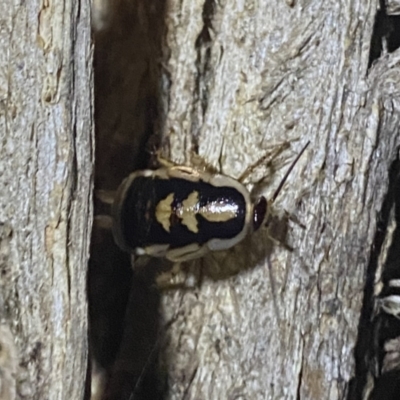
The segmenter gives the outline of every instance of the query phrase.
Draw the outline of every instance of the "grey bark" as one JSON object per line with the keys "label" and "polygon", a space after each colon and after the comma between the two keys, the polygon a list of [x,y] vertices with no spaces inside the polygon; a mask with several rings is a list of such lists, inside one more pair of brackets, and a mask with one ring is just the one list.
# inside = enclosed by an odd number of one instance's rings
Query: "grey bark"
{"label": "grey bark", "polygon": [[[127,142],[137,161],[139,145],[145,132],[143,100],[155,95],[154,85],[159,84],[161,111],[156,126],[163,138],[162,149],[165,156],[179,163],[192,164],[194,152],[223,174],[238,177],[250,165],[267,154],[266,162],[248,180],[249,189],[262,177],[265,185],[258,188],[270,198],[290,163],[308,140],[312,144],[296,166],[273,207],[278,222],[270,230],[258,233],[227,253],[215,253],[185,266],[177,278],[185,283],[185,288],[161,292],[161,327],[156,345],[161,348],[160,360],[165,376],[165,397],[171,399],[353,399],[367,397],[371,390],[357,382],[360,367],[356,363],[356,347],[366,333],[359,327],[373,315],[366,315],[366,304],[373,304],[372,290],[366,290],[377,267],[376,241],[385,195],[390,190],[389,170],[397,156],[399,133],[400,53],[391,49],[385,37],[376,37],[374,26],[379,7],[379,1],[214,1],[171,0],[157,10],[156,3],[137,1],[120,3],[100,38],[104,40],[103,59],[109,59],[108,70],[102,70],[101,76],[124,77],[123,82],[108,81],[99,93],[98,103],[99,139],[103,140],[102,155],[105,189],[118,185],[118,172],[110,179],[109,163],[120,153],[107,141],[110,137],[125,150]],[[149,363],[127,362],[128,349],[143,343],[128,330],[120,354],[125,361],[117,363],[113,371],[126,369],[140,381]],[[151,74],[154,63],[158,63],[161,71],[159,80]],[[290,252],[272,239],[283,239],[294,249]],[[141,383],[132,385],[132,398],[140,398],[137,387]],[[145,298],[130,306],[139,313]],[[163,44],[162,57],[150,47]],[[397,9],[396,2],[392,1],[385,12]],[[280,148],[284,149],[277,158],[271,156]],[[111,100],[113,96],[120,102],[117,108]],[[287,221],[286,212],[297,222]],[[120,33],[109,38],[109,32]]]}
{"label": "grey bark", "polygon": [[64,1],[44,2],[37,1],[17,2],[5,0],[0,3],[0,105],[0,252],[1,256],[0,267],[0,379],[1,399],[82,399],[84,395],[88,356],[87,325],[86,276],[92,215],[91,195],[93,172],[93,104],[92,53],[89,3]]}
{"label": "grey bark", "polygon": [[[268,240],[266,235],[254,235],[251,241],[222,256],[215,254],[193,265],[191,269],[206,268],[201,286],[190,291],[177,291],[163,295],[162,310],[166,322],[162,352],[168,378],[170,399],[343,399],[350,395],[349,384],[355,376],[355,351],[368,268],[383,199],[388,188],[388,171],[397,154],[399,135],[400,52],[384,53],[369,67],[373,30],[378,1],[238,2],[181,1],[171,2],[166,17],[167,25],[165,70],[166,92],[164,135],[169,139],[172,159],[187,163],[193,150],[225,174],[236,177],[248,166],[281,142],[290,142],[291,149],[283,153],[290,161],[308,139],[312,146],[297,165],[274,207],[276,213],[287,211],[305,226],[289,223],[287,240],[294,250],[290,252]],[[267,196],[278,184],[286,168],[261,168],[259,174],[268,178]],[[216,264],[219,269],[233,268],[238,273],[216,280],[213,270]]]}

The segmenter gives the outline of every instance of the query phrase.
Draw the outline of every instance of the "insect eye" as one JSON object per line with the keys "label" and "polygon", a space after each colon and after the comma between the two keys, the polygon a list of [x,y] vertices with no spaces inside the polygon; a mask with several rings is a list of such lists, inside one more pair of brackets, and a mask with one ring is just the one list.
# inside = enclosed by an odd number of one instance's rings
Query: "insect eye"
{"label": "insect eye", "polygon": [[267,202],[265,198],[266,197],[260,197],[259,201],[254,205],[253,212],[253,230],[255,231],[259,229],[263,222],[266,214],[267,212]]}

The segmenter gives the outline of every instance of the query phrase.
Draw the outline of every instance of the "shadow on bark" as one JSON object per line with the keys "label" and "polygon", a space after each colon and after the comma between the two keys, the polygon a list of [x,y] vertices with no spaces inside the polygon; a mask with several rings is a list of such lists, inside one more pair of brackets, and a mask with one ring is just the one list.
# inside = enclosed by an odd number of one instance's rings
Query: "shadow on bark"
{"label": "shadow on bark", "polygon": [[400,295],[400,291],[389,287],[389,281],[400,278],[399,260],[400,256],[400,203],[400,162],[398,158],[392,164],[389,174],[389,188],[383,204],[371,254],[370,262],[367,272],[366,286],[364,292],[364,300],[358,332],[358,338],[355,352],[356,366],[354,379],[350,382],[348,400],[366,399],[373,400],[397,400],[400,387],[400,381],[398,377],[398,372],[392,370],[388,371],[383,371],[383,362],[385,355],[384,347],[388,340],[400,337],[400,321],[396,318],[377,309],[374,305],[377,300],[374,296],[374,284],[379,264],[379,258],[382,252],[384,243],[390,222],[391,211],[394,206],[394,215],[396,226],[382,271],[382,290],[378,297],[382,299],[389,295],[396,294]]}
{"label": "shadow on bark", "polygon": [[400,47],[400,16],[396,15],[388,15],[386,6],[386,2],[381,0],[380,3],[380,10],[377,12],[375,20],[374,29],[371,41],[369,63],[369,67],[372,65],[374,61],[381,57],[382,53],[385,51],[391,53]]}
{"label": "shadow on bark", "polygon": [[[162,40],[164,33],[164,2],[133,0],[108,4],[113,9],[107,9],[103,29],[95,33],[95,103],[96,147],[95,190],[115,190],[126,176],[135,169],[146,167],[149,155],[144,150],[148,140],[156,129],[159,96]],[[132,273],[130,256],[120,251],[114,243],[111,232],[96,228],[96,223],[92,234],[91,255],[89,270],[88,289],[90,324],[90,345],[92,357],[105,377],[105,393],[101,399],[161,399],[160,381],[157,365],[157,352],[159,295],[154,286],[153,273]],[[95,202],[95,215],[103,214],[104,210]]]}

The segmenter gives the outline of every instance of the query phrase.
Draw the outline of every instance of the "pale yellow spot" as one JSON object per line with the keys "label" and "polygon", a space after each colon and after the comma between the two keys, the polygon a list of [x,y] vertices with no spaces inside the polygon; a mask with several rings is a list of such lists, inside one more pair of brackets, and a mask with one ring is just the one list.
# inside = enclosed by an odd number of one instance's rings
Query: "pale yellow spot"
{"label": "pale yellow spot", "polygon": [[181,206],[176,211],[177,216],[182,219],[182,224],[186,226],[191,231],[198,234],[198,222],[196,218],[196,213],[197,215],[199,207],[198,200],[198,192],[194,190],[188,197],[188,198],[183,201]]}
{"label": "pale yellow spot", "polygon": [[238,204],[233,204],[227,203],[223,201],[215,201],[206,204],[200,208],[201,209],[197,212],[201,215],[207,220],[211,222],[225,222],[231,219],[236,218],[238,211]]}
{"label": "pale yellow spot", "polygon": [[198,222],[196,218],[195,214],[189,213],[189,212],[183,214],[182,223],[184,225],[191,231],[195,233],[198,233]]}
{"label": "pale yellow spot", "polygon": [[182,220],[182,224],[186,226],[191,231],[198,234],[198,222],[196,216],[200,215],[210,222],[225,222],[237,217],[238,211],[238,205],[234,204],[231,204],[221,200],[208,203],[200,207],[199,202],[199,192],[194,191],[183,201],[181,206],[177,208],[176,213],[178,217]]}
{"label": "pale yellow spot", "polygon": [[188,197],[189,198],[185,199],[182,203],[183,207],[184,208],[188,210],[193,210],[198,208],[198,202],[199,200],[198,193],[197,191],[193,191]]}
{"label": "pale yellow spot", "polygon": [[155,215],[157,220],[163,227],[167,232],[170,232],[170,219],[172,211],[172,206],[171,206],[174,199],[174,195],[175,194],[171,193],[164,199],[160,201],[157,205]]}

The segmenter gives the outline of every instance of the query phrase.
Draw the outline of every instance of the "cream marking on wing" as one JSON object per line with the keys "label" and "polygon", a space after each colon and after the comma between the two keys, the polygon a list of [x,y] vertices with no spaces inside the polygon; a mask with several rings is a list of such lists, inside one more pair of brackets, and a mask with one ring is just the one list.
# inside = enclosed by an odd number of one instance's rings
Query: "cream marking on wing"
{"label": "cream marking on wing", "polygon": [[170,219],[172,212],[172,206],[171,206],[174,199],[174,194],[172,193],[162,200],[157,204],[156,209],[155,215],[157,220],[163,227],[167,232],[170,232]]}
{"label": "cream marking on wing", "polygon": [[182,219],[182,224],[186,226],[191,231],[198,234],[198,222],[196,217],[198,214],[210,222],[225,222],[238,216],[238,204],[230,204],[222,200],[210,202],[200,207],[199,202],[199,192],[194,191],[183,201],[181,206],[177,208],[176,213],[179,218]]}
{"label": "cream marking on wing", "polygon": [[197,191],[193,191],[182,203],[181,207],[177,208],[176,213],[178,217],[182,219],[182,224],[186,226],[191,231],[198,234],[198,222],[196,218],[196,214],[198,213],[199,205],[198,201],[199,199],[199,194]]}
{"label": "cream marking on wing", "polygon": [[198,213],[206,219],[211,222],[225,222],[236,217],[238,213],[238,204],[230,204],[221,200],[217,201],[213,201],[201,207]]}

